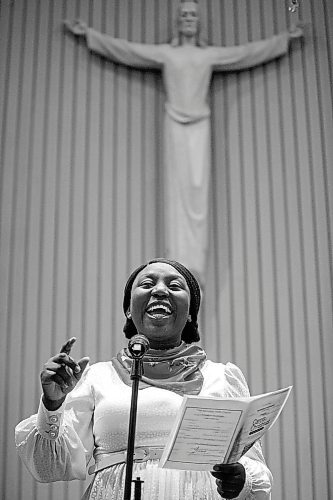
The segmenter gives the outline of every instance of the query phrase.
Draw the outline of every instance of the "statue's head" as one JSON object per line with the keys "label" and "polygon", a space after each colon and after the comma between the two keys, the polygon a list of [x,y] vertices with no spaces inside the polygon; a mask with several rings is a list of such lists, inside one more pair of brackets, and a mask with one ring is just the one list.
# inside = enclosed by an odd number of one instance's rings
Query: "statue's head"
{"label": "statue's head", "polygon": [[196,41],[196,45],[201,46],[206,46],[206,43],[202,40],[201,33],[201,26],[200,13],[199,6],[197,1],[182,0],[178,7],[176,20],[174,33],[172,39],[171,46],[178,46],[182,44],[182,39],[185,37],[193,38],[194,37]]}

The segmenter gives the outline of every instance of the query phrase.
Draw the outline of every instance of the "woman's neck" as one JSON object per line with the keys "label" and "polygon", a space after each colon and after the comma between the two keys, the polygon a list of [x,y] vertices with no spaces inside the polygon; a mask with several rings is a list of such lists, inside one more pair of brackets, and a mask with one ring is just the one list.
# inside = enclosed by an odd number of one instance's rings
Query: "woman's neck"
{"label": "woman's neck", "polygon": [[172,349],[180,346],[182,342],[180,340],[178,343],[172,342],[167,343],[165,342],[151,342],[150,340],[150,350],[155,350],[164,351]]}

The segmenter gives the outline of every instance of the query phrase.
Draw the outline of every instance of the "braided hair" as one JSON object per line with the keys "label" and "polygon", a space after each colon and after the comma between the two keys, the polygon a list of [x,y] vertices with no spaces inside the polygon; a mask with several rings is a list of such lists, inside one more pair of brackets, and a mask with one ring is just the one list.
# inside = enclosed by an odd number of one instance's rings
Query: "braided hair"
{"label": "braided hair", "polygon": [[[159,262],[167,264],[175,268],[185,279],[190,292],[190,301],[189,312],[191,317],[191,321],[187,321],[182,333],[181,337],[184,342],[188,343],[198,342],[200,338],[197,319],[201,298],[200,288],[198,282],[192,273],[183,265],[176,261],[163,258],[156,258],[140,266],[132,272],[128,279],[124,289],[123,308],[125,316],[129,308],[131,299],[131,292],[134,281],[136,277],[144,268],[153,263],[157,263]],[[126,322],[123,329],[126,337],[130,338],[138,333],[134,324],[131,318],[127,318]]]}

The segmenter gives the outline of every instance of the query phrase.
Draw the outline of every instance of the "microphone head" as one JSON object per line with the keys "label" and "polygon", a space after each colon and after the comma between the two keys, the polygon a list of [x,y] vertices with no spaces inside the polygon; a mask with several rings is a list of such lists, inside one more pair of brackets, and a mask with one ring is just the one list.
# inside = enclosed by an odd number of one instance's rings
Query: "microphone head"
{"label": "microphone head", "polygon": [[149,348],[149,341],[147,337],[141,334],[135,334],[129,341],[128,346],[129,353],[130,353],[132,358],[142,358],[146,352]]}

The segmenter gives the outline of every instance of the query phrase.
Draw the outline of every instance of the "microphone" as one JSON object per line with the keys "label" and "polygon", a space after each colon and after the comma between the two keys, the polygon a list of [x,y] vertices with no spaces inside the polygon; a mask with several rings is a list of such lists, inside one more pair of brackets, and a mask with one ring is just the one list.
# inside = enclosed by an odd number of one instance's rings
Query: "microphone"
{"label": "microphone", "polygon": [[146,352],[149,348],[150,345],[147,337],[141,334],[135,334],[129,341],[128,345],[128,349],[130,353],[132,358],[137,359],[139,359],[143,357]]}

